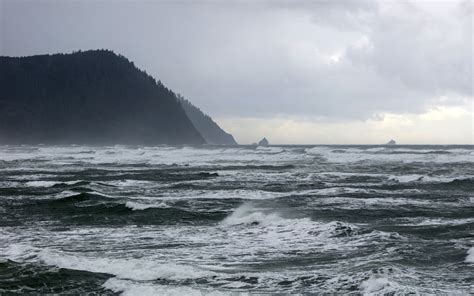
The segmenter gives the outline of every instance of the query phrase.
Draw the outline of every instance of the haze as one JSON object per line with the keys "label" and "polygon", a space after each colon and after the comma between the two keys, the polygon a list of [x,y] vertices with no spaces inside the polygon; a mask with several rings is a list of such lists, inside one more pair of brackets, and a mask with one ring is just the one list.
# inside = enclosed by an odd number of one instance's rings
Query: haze
{"label": "haze", "polygon": [[472,1],[155,1],[26,1],[0,0],[0,55],[21,56],[102,48],[110,49],[121,54],[208,113],[241,144],[253,142],[265,136],[273,143],[288,144],[380,144],[393,138],[402,144],[474,144],[473,45]]}

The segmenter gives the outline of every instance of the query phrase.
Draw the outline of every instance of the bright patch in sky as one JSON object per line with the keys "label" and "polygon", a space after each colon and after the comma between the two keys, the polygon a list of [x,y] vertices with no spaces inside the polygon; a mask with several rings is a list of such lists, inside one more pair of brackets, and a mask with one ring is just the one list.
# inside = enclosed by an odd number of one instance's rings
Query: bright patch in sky
{"label": "bright patch in sky", "polygon": [[237,136],[236,140],[243,144],[248,144],[258,141],[261,137],[265,136],[275,144],[383,144],[394,138],[399,144],[430,144],[434,143],[445,144],[474,144],[474,112],[457,106],[453,107],[440,106],[419,114],[399,114],[387,113],[379,115],[376,119],[371,119],[360,121],[338,122],[328,122],[327,120],[290,118],[275,118],[269,119],[247,118],[222,118],[218,120],[225,129]]}

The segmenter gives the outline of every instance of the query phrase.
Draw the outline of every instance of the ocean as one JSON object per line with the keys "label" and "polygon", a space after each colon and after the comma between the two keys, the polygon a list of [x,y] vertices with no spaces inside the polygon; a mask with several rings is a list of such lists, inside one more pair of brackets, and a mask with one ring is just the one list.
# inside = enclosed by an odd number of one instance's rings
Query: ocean
{"label": "ocean", "polygon": [[0,293],[39,294],[47,293],[149,295],[306,294],[316,293],[365,294],[381,295],[432,294],[464,295],[474,293],[474,146],[303,146],[233,147],[43,146],[0,146]]}

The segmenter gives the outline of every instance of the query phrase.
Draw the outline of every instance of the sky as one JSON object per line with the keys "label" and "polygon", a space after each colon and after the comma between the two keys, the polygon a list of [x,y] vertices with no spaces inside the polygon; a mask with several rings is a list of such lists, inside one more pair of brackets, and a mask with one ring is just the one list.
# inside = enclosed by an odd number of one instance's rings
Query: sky
{"label": "sky", "polygon": [[159,1],[131,0],[126,1],[106,0],[0,0],[0,55],[23,56],[105,48],[122,54],[177,93],[182,95],[215,119],[218,124],[233,135],[239,143],[248,144],[267,136],[271,144],[382,144],[393,138],[400,144],[474,144],[473,45],[473,2],[469,0],[429,1],[303,0],[205,1],[195,0]]}

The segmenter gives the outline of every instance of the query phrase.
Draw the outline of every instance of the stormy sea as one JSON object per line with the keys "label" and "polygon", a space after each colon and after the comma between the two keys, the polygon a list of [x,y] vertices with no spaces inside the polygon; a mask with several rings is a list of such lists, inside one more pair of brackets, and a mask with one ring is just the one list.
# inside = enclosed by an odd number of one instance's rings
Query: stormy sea
{"label": "stormy sea", "polygon": [[474,146],[279,146],[257,147],[247,146],[225,147],[115,146],[103,147],[81,146],[41,146],[0,146],[0,293],[38,294],[47,293],[153,295],[289,294],[336,293],[405,295],[409,293],[463,295],[474,293]]}

